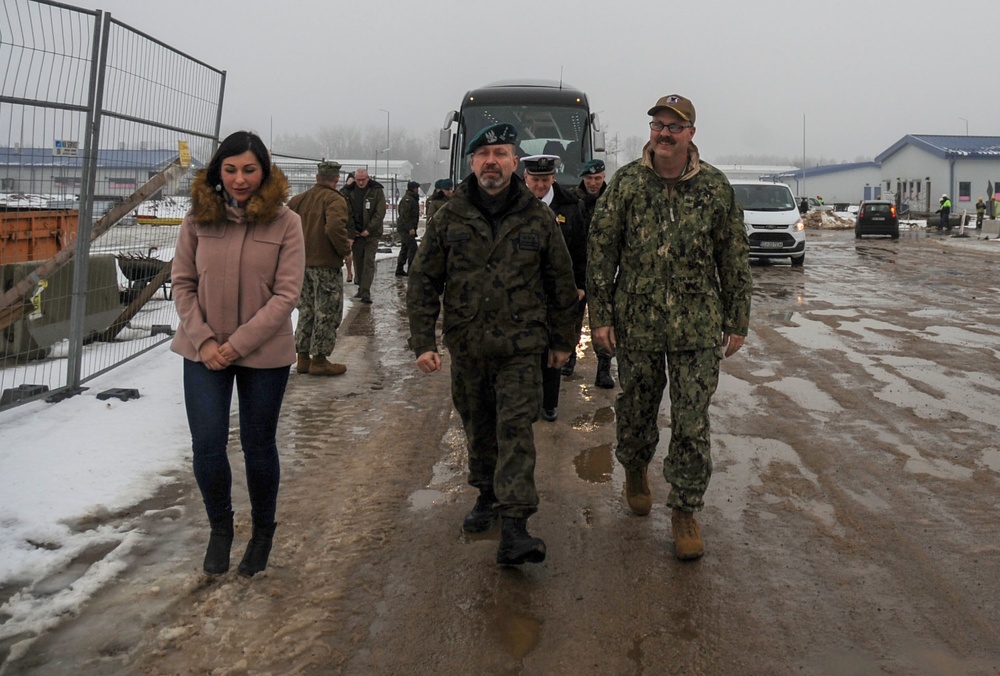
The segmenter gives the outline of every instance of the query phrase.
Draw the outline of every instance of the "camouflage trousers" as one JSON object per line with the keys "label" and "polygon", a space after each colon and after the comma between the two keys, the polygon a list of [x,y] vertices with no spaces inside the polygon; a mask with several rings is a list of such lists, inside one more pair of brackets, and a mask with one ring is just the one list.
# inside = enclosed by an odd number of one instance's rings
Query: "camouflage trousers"
{"label": "camouflage trousers", "polygon": [[295,334],[296,353],[307,353],[312,356],[328,356],[333,352],[343,314],[343,276],[340,269],[326,266],[306,266],[303,284],[297,307],[298,316]]}
{"label": "camouflage trousers", "polygon": [[712,473],[709,410],[711,399],[718,386],[720,355],[718,348],[685,351],[651,352],[628,350],[619,345],[617,353],[621,391],[616,399],[617,433],[616,457],[624,467],[636,469],[648,465],[656,451],[659,440],[658,413],[665,387],[669,384],[671,435],[667,454],[662,473],[672,488],[667,500],[668,507],[694,511],[702,509],[704,495]]}
{"label": "camouflage trousers", "polygon": [[538,419],[541,390],[541,357],[538,353],[504,357],[473,357],[452,353],[451,371],[453,402],[462,420],[467,439],[469,462],[469,484],[480,489],[494,487],[501,515],[516,518],[527,517],[537,511],[538,499],[534,479],[536,457],[532,425]]}

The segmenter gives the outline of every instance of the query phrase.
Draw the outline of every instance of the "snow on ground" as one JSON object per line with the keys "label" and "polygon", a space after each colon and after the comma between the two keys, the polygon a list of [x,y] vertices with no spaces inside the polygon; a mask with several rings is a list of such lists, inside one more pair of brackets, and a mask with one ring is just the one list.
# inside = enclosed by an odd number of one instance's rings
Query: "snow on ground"
{"label": "snow on ground", "polygon": [[[126,566],[121,560],[141,538],[121,526],[87,524],[142,502],[174,479],[173,475],[190,473],[190,440],[183,400],[180,358],[164,344],[87,383],[85,393],[54,404],[36,401],[0,413],[0,608],[0,641],[19,634],[40,632],[56,624],[61,615],[76,612],[92,594],[113,579]],[[61,590],[47,589],[43,581],[68,567],[78,555],[103,545],[114,552],[89,568],[84,576]],[[115,398],[97,400],[97,394],[112,388],[138,388],[141,398],[125,401]],[[345,314],[354,302],[349,284],[345,289]],[[398,250],[376,256],[395,260]]]}

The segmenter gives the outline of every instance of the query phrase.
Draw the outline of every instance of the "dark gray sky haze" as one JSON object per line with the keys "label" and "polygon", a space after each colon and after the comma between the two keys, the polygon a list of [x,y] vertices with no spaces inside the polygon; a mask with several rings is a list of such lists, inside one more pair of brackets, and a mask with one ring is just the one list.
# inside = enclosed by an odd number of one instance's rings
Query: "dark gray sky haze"
{"label": "dark gray sky haze", "polygon": [[546,0],[494,2],[439,0],[431,2],[387,0],[367,3],[241,0],[101,0],[77,5],[111,12],[113,17],[228,73],[222,133],[249,127],[262,135],[309,134],[334,124],[385,127],[387,109],[391,126],[421,137],[439,127],[447,111],[457,108],[465,91],[495,80],[516,78],[559,79],[585,90],[610,136],[648,136],[646,111],[659,96],[675,92],[689,97],[698,109],[696,142],[707,160],[722,155],[803,156],[831,161],[850,161],[879,154],[907,133],[1000,135],[1000,87],[996,79],[997,5],[985,0],[960,0],[955,2],[843,0],[819,3],[785,0],[674,2],[643,0],[613,2]]}

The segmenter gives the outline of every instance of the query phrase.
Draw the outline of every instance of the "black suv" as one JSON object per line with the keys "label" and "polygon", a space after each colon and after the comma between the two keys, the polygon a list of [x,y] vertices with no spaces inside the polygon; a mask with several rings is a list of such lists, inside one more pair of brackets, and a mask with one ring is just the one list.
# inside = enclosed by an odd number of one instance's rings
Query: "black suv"
{"label": "black suv", "polygon": [[899,220],[895,204],[886,200],[871,200],[861,202],[856,218],[855,229],[855,237],[859,239],[866,235],[887,235],[894,239],[899,239]]}

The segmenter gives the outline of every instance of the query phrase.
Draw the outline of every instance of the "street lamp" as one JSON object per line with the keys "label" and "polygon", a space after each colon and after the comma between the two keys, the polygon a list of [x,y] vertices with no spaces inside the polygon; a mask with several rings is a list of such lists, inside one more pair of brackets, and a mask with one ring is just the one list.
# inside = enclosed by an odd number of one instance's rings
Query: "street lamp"
{"label": "street lamp", "polygon": [[[378,109],[382,112],[385,112],[387,117],[386,149],[384,152],[388,153],[388,151],[390,148],[390,111],[385,109]],[[386,165],[386,179],[388,183],[389,177],[389,157],[387,153],[385,157]]]}
{"label": "street lamp", "polygon": [[968,120],[962,117],[958,117],[958,119],[965,122],[965,131],[966,129],[965,135],[968,136],[969,134],[969,125]]}
{"label": "street lamp", "polygon": [[[387,153],[391,149],[387,147],[387,148],[379,150],[380,149],[376,149],[375,154],[375,163],[373,179],[377,180],[377,162],[378,162],[377,158],[380,153],[387,157]],[[388,164],[387,166],[387,172],[388,170]]]}

